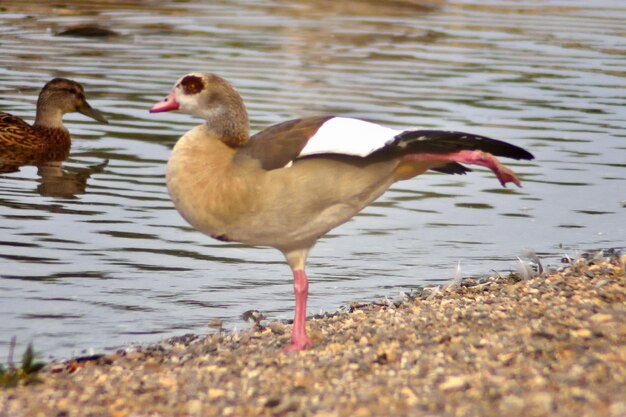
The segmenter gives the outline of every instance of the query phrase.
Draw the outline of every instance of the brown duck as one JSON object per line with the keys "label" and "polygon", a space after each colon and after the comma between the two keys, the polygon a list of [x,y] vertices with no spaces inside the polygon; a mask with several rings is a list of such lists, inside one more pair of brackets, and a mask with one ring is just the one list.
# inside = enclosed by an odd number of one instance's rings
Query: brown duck
{"label": "brown duck", "polygon": [[37,152],[46,152],[52,150],[69,149],[71,142],[70,134],[63,124],[62,120],[64,113],[79,112],[102,123],[108,123],[102,114],[90,106],[86,100],[83,87],[77,82],[62,78],[55,78],[47,83],[40,92],[38,100],[35,121],[32,126],[14,115],[0,112],[0,150],[19,150]]}
{"label": "brown duck", "polygon": [[309,251],[320,237],[335,227],[347,221],[380,196],[396,181],[409,179],[430,170],[453,174],[462,174],[470,171],[463,164],[482,166],[492,170],[503,186],[509,182],[521,185],[516,175],[497,160],[496,156],[527,160],[534,158],[528,151],[508,143],[468,133],[421,129],[398,131],[357,119],[332,116],[320,116],[287,121],[270,127],[250,137],[247,113],[241,97],[224,79],[212,74],[191,73],[178,80],[168,97],[152,107],[151,112],[178,110],[204,118],[205,122],[185,134],[174,147],[167,169],[167,183],[171,197],[183,217],[199,230],[218,239],[274,247],[282,252],[293,272],[296,303],[291,344],[286,351],[305,349],[312,345],[305,328],[308,281],[304,268]]}

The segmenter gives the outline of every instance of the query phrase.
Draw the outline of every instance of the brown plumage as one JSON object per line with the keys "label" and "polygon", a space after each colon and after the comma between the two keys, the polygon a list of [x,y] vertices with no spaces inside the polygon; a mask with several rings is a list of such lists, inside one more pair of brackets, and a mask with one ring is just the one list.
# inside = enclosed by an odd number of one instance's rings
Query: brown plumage
{"label": "brown plumage", "polygon": [[6,173],[18,171],[21,166],[39,166],[51,161],[64,161],[69,155],[70,147],[64,148],[31,149],[20,147],[0,147],[0,173]]}
{"label": "brown plumage", "polygon": [[496,156],[518,159],[533,159],[532,155],[523,149],[508,143],[469,133],[427,130],[398,131],[360,120],[342,117],[322,116],[292,120],[272,126],[250,137],[247,114],[241,96],[223,79],[213,74],[193,73],[182,77],[164,100],[152,107],[151,112],[179,110],[204,118],[205,123],[192,129],[179,139],[172,152],[167,169],[167,183],[172,200],[183,217],[197,229],[217,239],[274,247],[282,252],[293,272],[296,303],[291,345],[285,350],[305,349],[312,345],[305,328],[308,281],[304,268],[309,251],[321,236],[348,220],[384,193],[394,182],[411,178],[430,170],[460,175],[470,170],[461,164],[471,164],[489,168],[503,185],[511,181],[519,186],[520,182],[516,175],[497,160]]}
{"label": "brown plumage", "polygon": [[51,149],[69,149],[71,142],[70,134],[63,124],[62,120],[64,113],[78,112],[103,123],[108,122],[100,112],[92,108],[86,100],[83,87],[78,83],[69,79],[55,78],[47,83],[40,92],[38,100],[35,121],[32,126],[16,116],[6,113],[0,113],[0,151],[17,149],[26,151],[41,152],[46,152]]}

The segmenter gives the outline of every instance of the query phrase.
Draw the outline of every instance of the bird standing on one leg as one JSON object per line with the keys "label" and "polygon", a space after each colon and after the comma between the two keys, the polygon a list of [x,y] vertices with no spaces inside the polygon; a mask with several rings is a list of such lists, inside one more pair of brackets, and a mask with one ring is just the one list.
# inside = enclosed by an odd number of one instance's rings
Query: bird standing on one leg
{"label": "bird standing on one leg", "polygon": [[394,182],[411,178],[430,170],[461,175],[469,170],[462,163],[486,167],[493,171],[503,186],[510,181],[520,186],[519,178],[497,160],[496,155],[516,159],[533,159],[532,154],[508,143],[466,133],[430,130],[412,130],[401,132],[357,119],[332,116],[320,116],[292,120],[272,126],[250,137],[247,112],[241,97],[229,83],[217,75],[204,73],[191,73],[178,80],[169,95],[151,108],[151,112],[179,110],[202,118],[206,121],[185,134],[174,146],[167,170],[167,185],[174,204],[183,217],[197,229],[217,239],[273,247],[282,252],[293,272],[296,303],[291,345],[284,350],[299,350],[312,346],[305,327],[308,286],[305,264],[309,251],[320,237],[335,227],[347,221],[386,191]]}

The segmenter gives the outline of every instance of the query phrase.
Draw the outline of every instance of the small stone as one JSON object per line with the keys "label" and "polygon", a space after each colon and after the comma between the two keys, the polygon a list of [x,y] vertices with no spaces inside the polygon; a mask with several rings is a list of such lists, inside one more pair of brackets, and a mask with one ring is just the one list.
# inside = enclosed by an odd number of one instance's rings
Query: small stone
{"label": "small stone", "polygon": [[270,323],[269,323],[268,327],[271,331],[274,334],[278,335],[282,335],[286,333],[285,325],[279,322],[275,321]]}
{"label": "small stone", "polygon": [[445,392],[461,391],[467,389],[469,385],[465,376],[452,376],[448,377],[443,383],[439,384],[439,389]]}
{"label": "small stone", "polygon": [[208,397],[210,400],[214,400],[219,398],[224,397],[225,393],[226,392],[222,389],[213,388],[209,388],[207,393]]}
{"label": "small stone", "polygon": [[188,414],[193,415],[200,415],[200,414],[202,410],[202,405],[201,401],[197,400],[192,400],[187,403],[187,406]]}
{"label": "small stone", "polygon": [[592,336],[592,332],[588,329],[584,329],[583,327],[583,329],[571,330],[570,333],[573,337],[585,338],[589,338]]}
{"label": "small stone", "polygon": [[208,327],[212,328],[219,331],[222,329],[223,323],[223,321],[224,320],[215,318],[216,319],[211,319],[208,323]]}
{"label": "small stone", "polygon": [[607,314],[598,313],[591,316],[590,319],[591,320],[595,322],[601,323],[609,321],[611,321],[615,318],[611,315]]}

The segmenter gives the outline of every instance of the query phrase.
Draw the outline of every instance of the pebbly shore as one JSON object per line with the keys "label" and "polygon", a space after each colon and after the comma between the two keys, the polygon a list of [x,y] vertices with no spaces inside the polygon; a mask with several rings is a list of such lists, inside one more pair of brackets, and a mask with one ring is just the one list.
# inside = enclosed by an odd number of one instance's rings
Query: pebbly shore
{"label": "pebbly shore", "polygon": [[40,383],[0,389],[0,417],[102,417],[313,416],[317,417],[420,416],[502,416],[511,417],[568,416],[626,416],[626,256],[597,259],[579,259],[558,271],[526,279],[515,276],[463,280],[459,285],[422,290],[398,300],[363,305],[353,304],[341,312],[309,319],[308,330],[315,347],[295,354],[280,352],[290,337],[290,324],[260,320],[252,329],[231,334],[217,330],[207,336],[183,336],[137,350],[47,365],[39,374]]}

